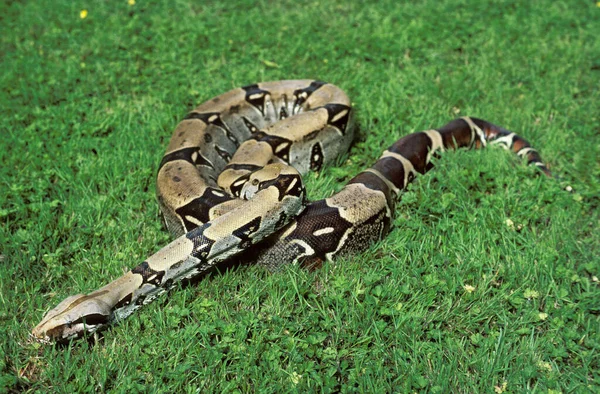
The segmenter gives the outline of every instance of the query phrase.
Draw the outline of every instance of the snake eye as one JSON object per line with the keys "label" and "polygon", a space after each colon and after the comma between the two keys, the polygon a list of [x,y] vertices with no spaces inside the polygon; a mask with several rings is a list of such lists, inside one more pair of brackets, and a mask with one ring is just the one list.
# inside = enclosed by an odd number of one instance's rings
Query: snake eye
{"label": "snake eye", "polygon": [[257,186],[258,185],[260,181],[259,180],[255,178],[256,179],[253,179],[251,183],[252,183],[253,186]]}

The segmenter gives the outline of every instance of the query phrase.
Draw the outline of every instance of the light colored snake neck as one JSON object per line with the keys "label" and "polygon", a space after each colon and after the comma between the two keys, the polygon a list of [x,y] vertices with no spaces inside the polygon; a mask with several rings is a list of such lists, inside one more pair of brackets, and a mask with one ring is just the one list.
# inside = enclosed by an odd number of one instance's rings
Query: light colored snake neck
{"label": "light colored snake neck", "polygon": [[346,94],[336,86],[319,81],[292,80],[256,84],[233,90],[204,103],[192,111],[176,128],[159,168],[157,180],[158,199],[168,230],[179,237],[121,277],[94,292],[70,297],[48,312],[31,333],[41,341],[61,341],[91,333],[125,317],[185,279],[190,279],[244,251],[252,251],[252,259],[273,269],[292,262],[315,268],[338,255],[360,252],[389,232],[397,196],[415,176],[430,170],[432,156],[458,147],[481,148],[491,144],[499,145],[526,159],[528,164],[535,165],[546,175],[551,175],[537,152],[521,136],[479,119],[467,117],[455,120],[440,128],[407,135],[391,145],[374,165],[352,178],[341,191],[328,198],[306,204],[305,191],[300,174],[317,170],[348,149],[354,134],[350,101]]}

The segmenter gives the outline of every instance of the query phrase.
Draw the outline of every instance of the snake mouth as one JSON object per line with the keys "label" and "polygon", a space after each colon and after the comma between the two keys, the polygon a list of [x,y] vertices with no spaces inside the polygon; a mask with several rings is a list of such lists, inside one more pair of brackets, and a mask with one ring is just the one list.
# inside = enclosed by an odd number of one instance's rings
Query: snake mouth
{"label": "snake mouth", "polygon": [[79,294],[69,297],[61,302],[57,307],[48,311],[40,323],[32,329],[32,336],[41,342],[64,342],[75,338],[79,338],[83,336],[87,333],[94,333],[100,328],[108,323],[111,315],[111,306],[103,300],[96,298],[100,295],[104,295],[106,291],[103,290],[86,295],[84,294]]}
{"label": "snake mouth", "polygon": [[109,322],[109,316],[98,313],[93,313],[79,318],[73,321],[66,321],[63,323],[55,323],[51,320],[42,322],[33,329],[31,335],[36,341],[46,344],[52,342],[65,342],[74,339],[80,338],[87,334],[95,333],[98,329],[105,325]]}

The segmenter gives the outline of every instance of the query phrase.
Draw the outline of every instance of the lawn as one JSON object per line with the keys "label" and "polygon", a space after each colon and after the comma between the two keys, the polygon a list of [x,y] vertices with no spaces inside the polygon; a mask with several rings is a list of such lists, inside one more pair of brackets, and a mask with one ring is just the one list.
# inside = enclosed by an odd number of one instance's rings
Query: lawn
{"label": "lawn", "polygon": [[[40,0],[0,3],[0,96],[0,392],[479,392],[600,392],[600,62],[600,6],[593,1],[436,0],[409,1],[157,1]],[[403,134],[441,126],[458,116],[475,115],[519,133],[536,146],[558,179],[548,179],[501,149],[444,153],[432,171],[416,180],[398,203],[394,232],[366,252],[330,263],[312,273],[293,265],[273,274],[255,265],[217,272],[194,285],[177,288],[94,340],[52,346],[30,341],[29,332],[47,310],[71,294],[90,292],[115,278],[170,241],[162,227],[155,195],[155,171],[176,123],[194,106],[230,89],[264,80],[312,78],[333,82],[349,93],[355,106],[360,133],[350,152],[335,165],[305,177],[312,200],[329,196]]]}

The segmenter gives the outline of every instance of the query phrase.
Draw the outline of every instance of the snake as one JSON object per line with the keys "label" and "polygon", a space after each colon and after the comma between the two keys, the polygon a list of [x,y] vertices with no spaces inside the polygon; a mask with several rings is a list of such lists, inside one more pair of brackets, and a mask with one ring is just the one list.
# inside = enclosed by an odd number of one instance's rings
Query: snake
{"label": "snake", "polygon": [[191,280],[235,258],[243,258],[273,270],[291,263],[314,269],[339,256],[348,256],[363,251],[391,231],[395,206],[400,194],[415,177],[433,168],[432,160],[444,151],[465,148],[476,149],[496,145],[511,151],[545,175],[552,175],[538,153],[525,139],[515,133],[481,119],[470,117],[458,118],[439,128],[406,135],[387,148],[373,165],[352,178],[338,192],[318,201],[308,202],[302,176],[310,171],[319,171],[349,149],[355,134],[354,110],[347,94],[337,86],[318,80],[285,80],[253,84],[235,89],[208,100],[191,111],[176,127],[158,169],[156,186],[158,203],[168,230],[175,239],[116,280],[90,293],[70,296],[46,313],[40,323],[32,329],[31,336],[44,343],[59,342],[89,336],[127,317],[183,281]]}

